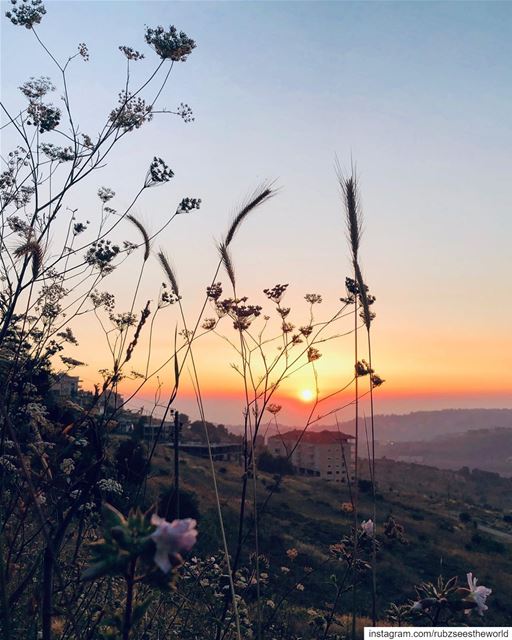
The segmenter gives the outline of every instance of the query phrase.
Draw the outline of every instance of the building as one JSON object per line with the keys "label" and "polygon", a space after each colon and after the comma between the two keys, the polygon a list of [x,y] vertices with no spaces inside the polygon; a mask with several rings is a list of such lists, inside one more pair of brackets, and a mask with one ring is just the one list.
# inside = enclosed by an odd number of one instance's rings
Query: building
{"label": "building", "polygon": [[78,400],[79,386],[80,381],[79,376],[72,376],[64,373],[57,376],[56,377],[52,387],[52,390],[56,397],[62,400]]}
{"label": "building", "polygon": [[162,425],[161,419],[148,417],[143,424],[143,436],[145,440],[153,441],[158,438],[159,442],[164,442],[173,437],[174,429],[174,421],[164,421]]}
{"label": "building", "polygon": [[[212,443],[209,448],[207,444],[193,442],[180,442],[178,451],[203,458],[209,458],[211,450],[212,459],[216,461],[229,461],[240,462],[242,453],[242,447],[241,443],[229,443],[231,442]],[[170,442],[167,446],[174,450],[174,444]]]}
{"label": "building", "polygon": [[315,432],[310,432],[297,429],[273,436],[268,439],[268,451],[275,456],[290,457],[290,461],[298,473],[302,475],[317,477],[334,482],[347,482],[348,478],[353,476],[352,463],[352,444],[353,436],[348,435],[341,432],[326,430]]}

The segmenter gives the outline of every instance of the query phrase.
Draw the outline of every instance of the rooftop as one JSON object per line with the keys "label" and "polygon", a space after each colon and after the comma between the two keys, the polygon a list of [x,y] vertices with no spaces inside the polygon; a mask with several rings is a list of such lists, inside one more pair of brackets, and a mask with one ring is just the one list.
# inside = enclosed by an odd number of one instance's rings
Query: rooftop
{"label": "rooftop", "polygon": [[338,444],[341,442],[345,442],[350,439],[354,439],[354,436],[338,431],[324,430],[316,432],[312,431],[308,432],[300,429],[295,429],[270,437],[269,440],[276,439],[280,441],[284,440],[297,442],[299,440],[304,443],[317,444]]}

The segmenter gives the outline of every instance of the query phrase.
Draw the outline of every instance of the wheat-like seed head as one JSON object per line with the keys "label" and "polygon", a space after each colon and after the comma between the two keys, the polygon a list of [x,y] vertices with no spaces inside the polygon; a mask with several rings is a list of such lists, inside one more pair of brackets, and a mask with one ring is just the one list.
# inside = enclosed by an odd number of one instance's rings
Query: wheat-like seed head
{"label": "wheat-like seed head", "polygon": [[223,242],[219,244],[218,248],[222,263],[227,273],[232,285],[234,290],[236,285],[235,274],[233,262],[229,251],[226,242]]}
{"label": "wheat-like seed head", "polygon": [[338,162],[336,162],[336,170],[338,181],[340,186],[346,214],[346,220],[349,243],[353,260],[357,262],[362,230],[362,215],[359,198],[358,189],[358,183],[355,169],[353,168],[350,176],[346,178]]}
{"label": "wheat-like seed head", "polygon": [[162,250],[160,250],[157,255],[163,269],[171,285],[172,290],[175,295],[179,298],[179,289],[176,277],[170,264],[168,259]]}
{"label": "wheat-like seed head", "polygon": [[271,184],[263,184],[259,186],[242,206],[239,211],[235,216],[231,224],[225,239],[224,243],[227,249],[232,241],[234,236],[240,225],[248,215],[252,211],[275,195],[276,191],[273,189]]}
{"label": "wheat-like seed head", "polygon": [[144,262],[148,260],[150,253],[150,240],[148,232],[140,221],[132,215],[130,213],[125,217],[134,224],[142,235],[145,249],[144,254]]}
{"label": "wheat-like seed head", "polygon": [[354,265],[356,280],[360,298],[363,310],[363,316],[366,327],[368,331],[370,328],[372,316],[371,315],[369,302],[365,284],[364,283],[359,265],[355,260]]}
{"label": "wheat-like seed head", "polygon": [[32,260],[32,268],[33,278],[36,278],[40,271],[43,260],[43,250],[38,240],[28,240],[14,251],[14,256],[17,258],[28,256],[30,256]]}

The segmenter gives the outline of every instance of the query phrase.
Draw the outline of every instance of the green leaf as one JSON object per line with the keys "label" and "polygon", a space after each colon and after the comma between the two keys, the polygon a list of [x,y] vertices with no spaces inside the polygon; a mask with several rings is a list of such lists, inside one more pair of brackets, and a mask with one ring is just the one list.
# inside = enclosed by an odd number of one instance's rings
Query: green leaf
{"label": "green leaf", "polygon": [[126,520],[121,512],[109,503],[104,503],[102,511],[103,519],[105,528],[108,529],[119,526],[126,526]]}
{"label": "green leaf", "polygon": [[150,599],[149,598],[144,601],[135,605],[133,609],[132,616],[132,623],[135,627],[142,619],[147,610],[150,603]]}

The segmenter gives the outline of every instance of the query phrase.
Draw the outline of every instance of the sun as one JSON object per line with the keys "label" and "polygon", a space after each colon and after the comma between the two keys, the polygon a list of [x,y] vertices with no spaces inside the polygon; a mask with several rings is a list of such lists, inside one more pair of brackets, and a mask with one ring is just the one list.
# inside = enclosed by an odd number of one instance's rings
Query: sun
{"label": "sun", "polygon": [[310,402],[314,399],[315,395],[313,391],[310,389],[304,389],[299,392],[299,395],[300,399],[304,402]]}

